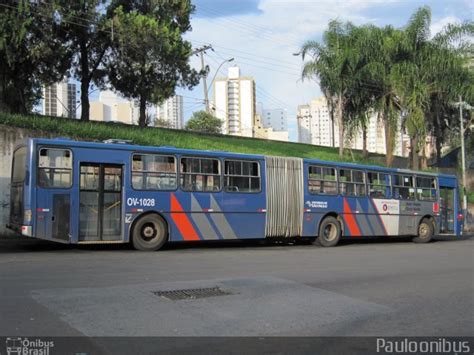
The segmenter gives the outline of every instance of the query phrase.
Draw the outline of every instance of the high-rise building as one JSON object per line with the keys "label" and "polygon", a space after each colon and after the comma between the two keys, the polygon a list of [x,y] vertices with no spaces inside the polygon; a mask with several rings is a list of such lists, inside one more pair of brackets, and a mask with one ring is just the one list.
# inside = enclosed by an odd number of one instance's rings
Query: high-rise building
{"label": "high-rise building", "polygon": [[169,126],[169,128],[180,129],[184,128],[183,100],[183,97],[179,95],[174,96],[169,98],[161,105],[157,107],[156,112],[156,118],[159,120],[164,120]]}
{"label": "high-rise building", "polygon": [[224,78],[216,78],[213,85],[214,99],[214,104],[215,116],[223,121],[223,133],[228,134],[241,136],[252,137],[255,123],[256,108],[255,89],[255,83],[253,78],[240,76],[240,71],[239,67],[235,66],[228,69],[228,77]]}
{"label": "high-rise building", "polygon": [[262,123],[262,118],[258,113],[255,118],[254,133],[254,137],[257,138],[272,140],[282,141],[289,142],[289,133],[287,130],[277,131],[270,127],[265,127]]}
{"label": "high-rise building", "polygon": [[124,99],[112,91],[102,91],[99,95],[99,100],[90,103],[90,119],[95,121],[114,122],[119,122],[127,124],[138,124],[139,111],[137,105],[130,101]]}
{"label": "high-rise building", "polygon": [[[297,110],[298,142],[322,146],[333,146],[333,134],[334,136],[334,146],[339,148],[339,128],[337,120],[332,122],[327,101],[324,97],[320,97],[311,101],[310,104],[299,105]],[[367,150],[370,152],[385,154],[386,150],[384,128],[383,123],[379,120],[376,112],[370,115],[367,130]],[[407,156],[406,141],[406,135],[401,132],[401,121],[400,119],[394,154],[401,156]],[[363,132],[359,129],[353,135],[349,142],[347,142],[352,149],[363,149]]]}
{"label": "high-rise building", "polygon": [[311,125],[311,112],[310,105],[305,104],[297,106],[297,118],[298,138],[298,142],[308,144],[312,144],[311,129],[310,131]]}
{"label": "high-rise building", "polygon": [[43,104],[42,111],[44,115],[51,116],[63,117],[76,118],[76,85],[72,83],[68,83],[68,79],[64,77],[63,81],[47,86],[43,87]]}
{"label": "high-rise building", "polygon": [[270,109],[265,109],[262,103],[259,102],[257,105],[257,114],[255,119],[254,132],[254,136],[257,138],[264,138],[274,140],[289,141],[289,137],[287,117],[287,110],[282,108]]}
{"label": "high-rise building", "polygon": [[275,131],[287,131],[288,129],[287,110],[280,108],[272,109],[268,109],[262,108],[261,113],[259,113],[261,116],[263,126],[267,128],[271,128]]}

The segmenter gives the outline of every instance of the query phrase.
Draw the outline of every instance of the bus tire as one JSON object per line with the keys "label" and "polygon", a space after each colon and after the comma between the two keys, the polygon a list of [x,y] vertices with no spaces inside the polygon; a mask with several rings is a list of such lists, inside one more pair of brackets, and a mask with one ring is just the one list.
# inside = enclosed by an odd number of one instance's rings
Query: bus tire
{"label": "bus tire", "polygon": [[413,242],[418,243],[427,243],[431,241],[434,233],[434,226],[431,220],[427,218],[424,218],[420,223],[418,227],[418,232],[417,236],[413,238]]}
{"label": "bus tire", "polygon": [[335,217],[329,216],[322,221],[320,225],[318,238],[315,240],[314,244],[319,245],[325,247],[333,247],[337,245],[340,239],[341,235],[341,226],[338,220]]}
{"label": "bus tire", "polygon": [[134,249],[142,251],[155,251],[161,248],[166,243],[168,235],[167,226],[164,220],[159,216],[155,214],[148,214],[141,217],[135,223],[132,232],[132,242]]}

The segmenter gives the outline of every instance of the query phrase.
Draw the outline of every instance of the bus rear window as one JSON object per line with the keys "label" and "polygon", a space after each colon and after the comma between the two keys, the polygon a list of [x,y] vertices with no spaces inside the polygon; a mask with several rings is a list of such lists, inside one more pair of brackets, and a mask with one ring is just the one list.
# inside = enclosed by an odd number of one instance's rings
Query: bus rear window
{"label": "bus rear window", "polygon": [[72,154],[70,150],[53,148],[41,148],[39,152],[38,163],[38,186],[46,188],[69,188],[72,184]]}
{"label": "bus rear window", "polygon": [[26,147],[19,147],[14,153],[13,161],[12,176],[12,182],[15,183],[23,182],[25,180],[26,172]]}

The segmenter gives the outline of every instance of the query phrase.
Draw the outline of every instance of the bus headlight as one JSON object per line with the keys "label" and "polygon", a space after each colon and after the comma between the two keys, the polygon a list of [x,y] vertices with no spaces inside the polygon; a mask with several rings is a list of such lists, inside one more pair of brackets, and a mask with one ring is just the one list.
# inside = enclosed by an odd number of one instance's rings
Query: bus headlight
{"label": "bus headlight", "polygon": [[24,218],[23,216],[24,222],[24,223],[28,224],[31,223],[32,219],[32,213],[31,209],[26,209],[24,212]]}

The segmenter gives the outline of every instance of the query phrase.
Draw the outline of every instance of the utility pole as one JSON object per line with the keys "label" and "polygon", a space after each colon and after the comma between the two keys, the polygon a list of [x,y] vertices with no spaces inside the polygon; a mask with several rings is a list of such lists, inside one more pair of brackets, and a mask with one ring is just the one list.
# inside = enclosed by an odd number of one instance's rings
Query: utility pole
{"label": "utility pole", "polygon": [[[207,50],[213,50],[212,46],[210,45],[206,45],[202,47],[200,47],[195,49],[192,54],[198,54],[200,55],[201,63],[201,71],[205,71],[206,68],[203,55],[206,51]],[[204,75],[203,76],[203,83],[204,97],[205,109],[208,114],[210,112],[208,95],[207,80],[207,74],[206,74]]]}
{"label": "utility pole", "polygon": [[462,97],[460,95],[459,97],[459,116],[460,120],[461,146],[462,171],[463,189],[463,209],[466,214],[467,210],[467,194],[466,177],[465,154],[464,134],[463,113],[462,111],[463,107]]}

